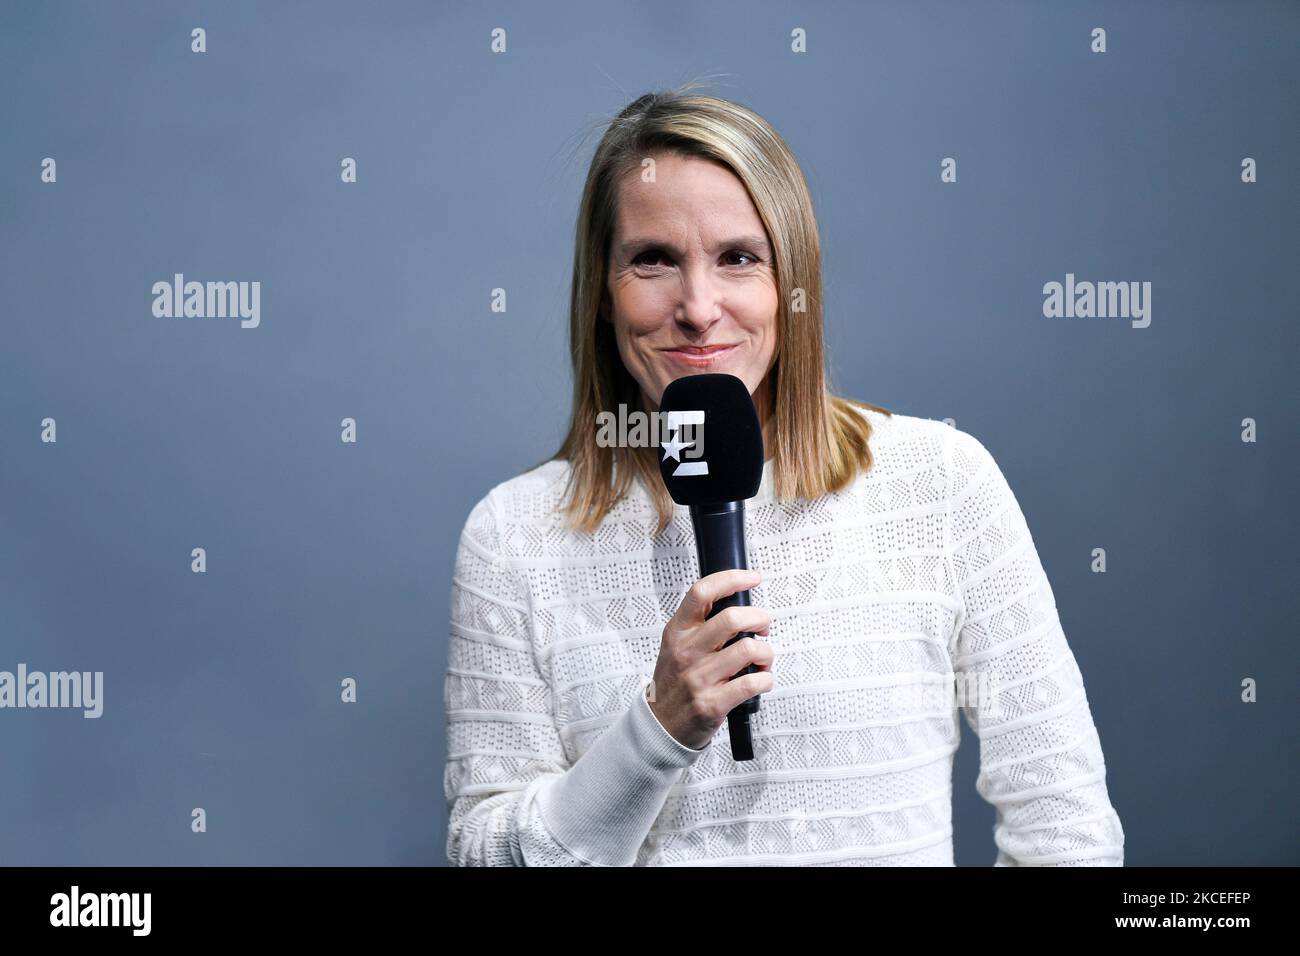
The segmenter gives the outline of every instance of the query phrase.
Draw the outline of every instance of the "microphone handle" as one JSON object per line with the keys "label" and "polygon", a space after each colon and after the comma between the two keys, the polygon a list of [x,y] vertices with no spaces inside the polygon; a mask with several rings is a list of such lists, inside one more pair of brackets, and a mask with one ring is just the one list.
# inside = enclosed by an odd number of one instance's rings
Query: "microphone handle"
{"label": "microphone handle", "polygon": [[[691,505],[690,510],[694,533],[700,578],[722,570],[748,569],[744,533],[744,501],[736,501],[705,505]],[[728,715],[728,726],[733,759],[737,761],[754,759],[750,716],[758,711],[760,698],[756,695],[734,707]],[[746,589],[724,597],[714,603],[708,617],[712,617],[731,606],[750,606],[750,591]],[[739,632],[726,641],[724,648],[742,638],[754,636],[752,632]],[[751,663],[733,677],[758,672],[759,668]]]}

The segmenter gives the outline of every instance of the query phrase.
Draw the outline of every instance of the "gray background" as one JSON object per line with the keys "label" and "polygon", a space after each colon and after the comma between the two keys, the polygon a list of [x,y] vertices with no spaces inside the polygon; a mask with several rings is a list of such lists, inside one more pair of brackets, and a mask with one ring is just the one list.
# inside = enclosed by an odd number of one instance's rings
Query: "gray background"
{"label": "gray background", "polygon": [[[0,710],[0,862],[11,864],[442,864],[444,838],[442,686],[452,557],[468,509],[492,487],[554,451],[566,420],[569,385],[564,338],[574,213],[595,136],[581,133],[645,91],[714,75],[710,92],[752,105],[789,140],[813,189],[825,253],[828,341],[836,390],[910,415],[953,419],[993,451],[1025,510],[1089,691],[1131,864],[1297,864],[1296,401],[1300,7],[1293,3],[788,3],[519,4],[7,3],[0,15],[0,254],[5,308],[0,366],[0,669],[105,671],[105,712]],[[152,317],[150,285],[177,272],[198,280],[261,280],[262,323]],[[1070,272],[1082,279],[1152,281],[1152,321],[1043,318],[1041,286]],[[957,863],[991,864],[993,810],[974,793],[978,743],[966,727],[954,778]],[[339,443],[342,417],[358,419],[359,444]],[[338,702],[342,677],[358,679],[359,703]],[[1244,676],[1259,679],[1259,703],[1238,701]],[[343,156],[359,160],[359,183],[339,182]],[[1107,28],[1109,53],[1089,52],[1092,27]],[[958,183],[938,182],[944,156],[958,158]],[[1259,183],[1239,182],[1243,156],[1259,161]],[[38,441],[43,417],[58,419],[58,444]],[[190,573],[192,547],[208,549],[208,574]],[[510,52],[491,55],[489,34],[506,27]],[[58,184],[38,181],[43,157],[58,160]],[[192,27],[208,29],[208,53],[190,53]],[[508,289],[508,313],[489,311],[490,289]],[[1092,548],[1107,549],[1109,573],[1089,572]],[[788,50],[794,26],[808,30],[808,54]],[[194,806],[207,808],[208,833],[190,832]],[[1245,416],[1258,420],[1258,443],[1239,441]]]}

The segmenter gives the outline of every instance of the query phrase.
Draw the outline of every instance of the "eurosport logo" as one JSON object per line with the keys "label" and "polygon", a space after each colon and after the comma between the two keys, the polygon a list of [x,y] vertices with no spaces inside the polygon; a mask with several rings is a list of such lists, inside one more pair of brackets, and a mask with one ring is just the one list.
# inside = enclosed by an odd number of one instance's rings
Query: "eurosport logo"
{"label": "eurosport logo", "polygon": [[[662,461],[667,461],[670,457],[678,462],[673,474],[674,477],[701,476],[709,474],[707,461],[703,460],[702,436],[705,414],[703,410],[677,410],[666,413],[666,425],[672,438],[662,444],[664,452]],[[680,456],[688,449],[693,453],[689,457],[700,457],[700,461],[684,461]]]}

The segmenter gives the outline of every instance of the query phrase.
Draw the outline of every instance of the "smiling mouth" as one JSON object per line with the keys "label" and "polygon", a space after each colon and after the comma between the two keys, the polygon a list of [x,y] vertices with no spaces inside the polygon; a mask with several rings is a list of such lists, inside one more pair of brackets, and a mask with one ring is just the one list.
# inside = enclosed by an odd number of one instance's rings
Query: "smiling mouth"
{"label": "smiling mouth", "polygon": [[705,367],[715,364],[728,355],[737,347],[734,343],[729,345],[693,346],[681,346],[659,350],[673,361],[695,367]]}

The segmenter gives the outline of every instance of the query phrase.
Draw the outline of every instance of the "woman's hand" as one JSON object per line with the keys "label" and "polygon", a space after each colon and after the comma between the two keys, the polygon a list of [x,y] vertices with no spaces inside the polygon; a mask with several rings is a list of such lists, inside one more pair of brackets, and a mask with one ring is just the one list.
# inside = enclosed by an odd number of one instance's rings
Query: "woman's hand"
{"label": "woman's hand", "polygon": [[[680,606],[665,627],[649,697],[651,709],[662,726],[679,742],[696,751],[707,745],[731,710],[748,699],[772,689],[774,681],[770,671],[774,651],[768,641],[747,637],[723,647],[738,632],[767,635],[771,618],[763,608],[740,606],[727,607],[712,618],[706,618],[715,602],[734,593],[754,587],[761,580],[757,572],[737,569],[717,572],[696,581],[684,596]],[[760,670],[733,678],[751,663]]]}

